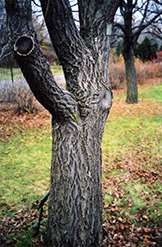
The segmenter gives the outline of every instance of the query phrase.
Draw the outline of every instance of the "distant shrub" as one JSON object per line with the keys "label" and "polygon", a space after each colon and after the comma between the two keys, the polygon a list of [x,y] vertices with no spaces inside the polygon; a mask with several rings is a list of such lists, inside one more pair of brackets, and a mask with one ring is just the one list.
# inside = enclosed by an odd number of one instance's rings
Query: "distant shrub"
{"label": "distant shrub", "polygon": [[[110,60],[109,71],[111,85],[113,89],[119,89],[125,87],[126,83],[125,69],[124,60],[122,55],[118,56],[114,53],[116,52],[111,52],[110,56]],[[160,60],[155,59],[151,61],[147,62],[142,62],[140,59],[136,58],[135,59],[135,65],[137,78],[137,82],[142,85],[145,81],[145,79],[162,76],[162,66]],[[160,57],[161,53],[157,56]]]}
{"label": "distant shrub", "polygon": [[18,79],[20,80],[16,80],[13,84],[10,80],[7,80],[1,81],[0,88],[0,101],[3,102],[12,102],[15,106],[15,111],[19,113],[20,114],[26,112],[30,113],[34,113],[38,110],[38,106],[37,104],[34,96],[28,85],[24,79]]}
{"label": "distant shrub", "polygon": [[150,64],[147,62],[148,63],[143,63],[140,59],[136,58],[135,61],[136,74],[138,83],[141,84],[143,83],[145,79],[148,79],[153,77],[153,74],[150,68]]}
{"label": "distant shrub", "polygon": [[111,54],[110,59],[109,73],[110,77],[111,86],[113,89],[117,89],[122,87],[124,82],[125,82],[126,78],[125,77],[125,71],[124,60],[122,56],[123,55],[118,56],[114,54]]}

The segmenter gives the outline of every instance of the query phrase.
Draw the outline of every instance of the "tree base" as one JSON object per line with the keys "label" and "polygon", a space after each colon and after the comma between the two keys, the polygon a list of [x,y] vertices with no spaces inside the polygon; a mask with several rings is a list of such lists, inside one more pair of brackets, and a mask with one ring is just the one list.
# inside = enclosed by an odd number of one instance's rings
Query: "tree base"
{"label": "tree base", "polygon": [[137,104],[138,103],[138,99],[126,99],[126,103],[129,104]]}

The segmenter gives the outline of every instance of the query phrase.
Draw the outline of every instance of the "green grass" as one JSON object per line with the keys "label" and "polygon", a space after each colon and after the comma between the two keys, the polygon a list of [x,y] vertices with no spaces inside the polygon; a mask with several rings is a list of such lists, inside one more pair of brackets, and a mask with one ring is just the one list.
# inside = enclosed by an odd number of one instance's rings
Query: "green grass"
{"label": "green grass", "polygon": [[[104,202],[110,210],[104,209],[104,213],[105,217],[109,218],[113,215],[127,219],[132,223],[138,226],[153,226],[162,222],[162,172],[161,168],[162,152],[162,116],[160,112],[153,114],[143,115],[142,108],[137,117],[131,115],[131,117],[118,115],[114,118],[108,120],[106,124],[102,143],[103,155],[103,194]],[[30,208],[33,203],[41,198],[45,194],[49,187],[50,166],[51,156],[51,129],[46,125],[42,130],[15,130],[15,135],[6,142],[1,142],[0,150],[1,154],[0,169],[0,175],[1,179],[0,188],[0,203],[1,207],[0,216],[0,220],[7,216],[14,216],[16,210]],[[152,108],[154,103],[161,104],[161,93],[162,85],[147,87],[140,89],[140,97],[145,101],[150,100],[150,108]],[[32,238],[32,229],[30,226],[27,232],[19,232],[23,237],[20,241],[18,236],[10,236],[16,239],[18,246],[28,246]],[[120,95],[113,101],[119,102],[124,96]],[[127,110],[128,105],[125,105],[125,110]],[[12,205],[12,210],[7,208]]]}
{"label": "green grass", "polygon": [[[144,142],[144,147],[145,149],[149,149],[152,153],[159,153],[160,151],[160,145],[157,145],[157,141],[161,142],[160,134],[160,130],[162,122],[162,120],[161,116],[157,116],[155,117],[151,117],[131,118],[127,118],[114,121],[110,122],[106,124],[103,139],[102,145],[103,149],[103,154],[105,158],[106,153],[113,157],[117,155],[117,153],[120,154],[126,154],[129,150],[134,148],[140,144],[140,143]],[[158,136],[159,133],[159,138]]]}
{"label": "green grass", "polygon": [[147,98],[152,99],[153,99],[162,103],[162,83],[160,84],[155,86],[151,86],[149,87],[143,88],[140,90],[139,97]]}
{"label": "green grass", "polygon": [[[0,80],[11,80],[11,73],[10,69],[2,68],[0,68]],[[19,79],[23,78],[23,74],[21,72],[20,68],[14,68],[12,69],[13,71],[13,75],[14,79]],[[62,67],[63,66],[51,66],[52,73],[55,75],[58,74],[63,74]]]}
{"label": "green grass", "polygon": [[51,66],[52,73],[55,75],[58,74],[63,74],[62,66]]}
{"label": "green grass", "polygon": [[[0,80],[11,80],[11,73],[10,69],[4,68],[0,68]],[[20,68],[13,68],[12,71],[13,71],[13,75],[14,79],[19,79],[23,78],[23,76],[21,72]]]}
{"label": "green grass", "polygon": [[[141,99],[147,99],[154,100],[156,103],[156,101],[162,103],[162,80],[161,83],[154,86],[150,86],[144,87],[138,89],[138,97],[139,101]],[[115,97],[114,101],[115,100],[125,99],[126,97],[126,92],[121,94],[117,94],[117,96],[115,90],[114,93]]]}
{"label": "green grass", "polygon": [[[121,212],[123,212],[123,217],[129,217],[132,223],[136,224],[138,226],[153,226],[156,224],[161,224],[162,220],[162,151],[162,111],[161,111],[143,116],[142,107],[137,117],[133,117],[133,114],[129,117],[123,115],[118,117],[113,118],[108,121],[105,127],[102,146],[103,152],[104,171],[103,175],[104,199],[104,203],[109,205],[109,212],[112,208],[117,207],[118,211],[112,211],[110,215],[107,212],[108,218],[113,214],[119,217]],[[139,96],[142,101],[150,101],[150,108],[153,108],[153,103],[160,104],[162,108],[161,100],[162,90],[162,84],[159,85],[142,88],[141,87]],[[124,95],[119,95],[116,100],[120,102]],[[110,195],[111,201],[106,200]],[[125,106],[126,111],[129,106]],[[109,182],[107,186],[107,181]]]}
{"label": "green grass", "polygon": [[[14,204],[14,208],[23,207],[30,207],[31,203],[37,199],[39,200],[49,188],[49,174],[51,155],[51,133],[50,129],[46,128],[40,131],[31,131],[27,130],[22,133],[17,133],[16,137],[11,139],[5,143],[1,143],[0,149],[1,155],[0,175],[1,179],[0,188],[0,198],[6,197],[5,202],[10,204]],[[5,201],[2,199],[1,203]]]}
{"label": "green grass", "polygon": [[104,198],[105,202],[108,202],[106,203],[111,204],[112,203],[114,199],[113,196],[109,195],[110,194],[105,194]]}

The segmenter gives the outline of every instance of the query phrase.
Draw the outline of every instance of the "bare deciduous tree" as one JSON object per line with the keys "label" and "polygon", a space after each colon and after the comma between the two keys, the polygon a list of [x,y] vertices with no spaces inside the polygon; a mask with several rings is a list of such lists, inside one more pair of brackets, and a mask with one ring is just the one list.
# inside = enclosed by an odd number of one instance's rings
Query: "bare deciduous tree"
{"label": "bare deciduous tree", "polygon": [[120,34],[123,38],[123,53],[125,64],[126,73],[127,87],[127,94],[126,103],[138,103],[138,98],[137,83],[135,67],[134,62],[134,51],[139,37],[142,32],[147,29],[150,25],[154,25],[158,26],[158,24],[161,20],[162,10],[162,5],[161,1],[157,0],[122,0],[120,4],[120,18],[118,15],[118,21],[114,22],[116,27],[120,28],[122,35]]}
{"label": "bare deciduous tree", "polygon": [[113,22],[114,15],[119,4],[119,0],[78,0],[80,24],[80,32],[76,27],[73,17],[70,5],[68,0],[40,0],[47,28],[57,55],[63,67],[66,80],[66,90],[57,85],[51,72],[50,67],[38,44],[36,35],[32,25],[31,0],[5,0],[9,31],[10,34],[9,39],[11,49],[14,50],[15,57],[29,85],[36,97],[41,103],[51,114],[53,118],[52,123],[53,144],[52,149],[51,181],[50,190],[48,224],[48,239],[50,243],[48,246],[67,247],[80,247],[99,246],[102,240],[102,202],[101,179],[101,144],[104,127],[111,106],[112,96],[108,73],[109,49],[109,38],[106,34],[106,29],[108,24]]}

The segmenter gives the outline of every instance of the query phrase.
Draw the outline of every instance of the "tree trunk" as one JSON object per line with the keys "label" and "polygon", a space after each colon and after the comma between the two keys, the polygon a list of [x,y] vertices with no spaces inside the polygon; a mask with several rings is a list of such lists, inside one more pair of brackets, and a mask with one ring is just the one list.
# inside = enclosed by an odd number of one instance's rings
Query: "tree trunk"
{"label": "tree trunk", "polygon": [[[48,223],[48,246],[57,247],[96,247],[100,245],[102,238],[102,205],[101,172],[102,157],[101,146],[102,137],[106,121],[112,102],[112,94],[108,75],[109,45],[109,37],[105,35],[107,23],[111,23],[119,2],[111,0],[101,1],[102,4],[95,0],[91,1],[87,4],[86,0],[78,0],[80,12],[82,12],[81,19],[80,34],[76,27],[73,19],[71,9],[68,0],[40,0],[48,29],[53,45],[62,64],[66,80],[67,91],[57,85],[52,74],[48,63],[39,46],[31,21],[31,6],[29,0],[5,0],[9,26],[11,37],[11,45],[14,49],[16,60],[20,67],[28,83],[34,94],[39,101],[51,114],[53,118],[52,123],[52,134],[53,138],[52,147],[52,157]],[[82,32],[88,28],[90,32]],[[88,22],[82,21],[87,18]]]}
{"label": "tree trunk", "polygon": [[134,38],[134,34],[132,30],[132,25],[133,21],[132,16],[133,18],[133,10],[135,5],[133,1],[131,0],[127,0],[129,1],[121,1],[120,8],[121,15],[122,15],[124,20],[124,24],[119,24],[119,26],[124,34],[123,45],[124,45],[123,52],[124,59],[125,65],[126,78],[127,86],[127,91],[126,102],[131,104],[136,103],[138,103],[138,98],[137,83],[135,66],[134,59],[134,49],[136,42],[136,38]]}
{"label": "tree trunk", "polygon": [[51,178],[51,182],[48,219],[49,223],[49,229],[48,236],[52,243],[52,246],[63,247],[99,246],[102,240],[102,202],[101,179],[101,141],[104,127],[107,116],[107,111],[104,112],[100,107],[99,108],[83,120],[77,119],[75,123],[71,122],[66,122],[60,125],[53,119],[53,140],[52,157]]}
{"label": "tree trunk", "polygon": [[138,103],[138,95],[137,82],[135,66],[134,55],[133,49],[130,45],[129,49],[128,49],[123,52],[124,54],[125,69],[126,73],[127,91],[126,102],[131,104]]}

